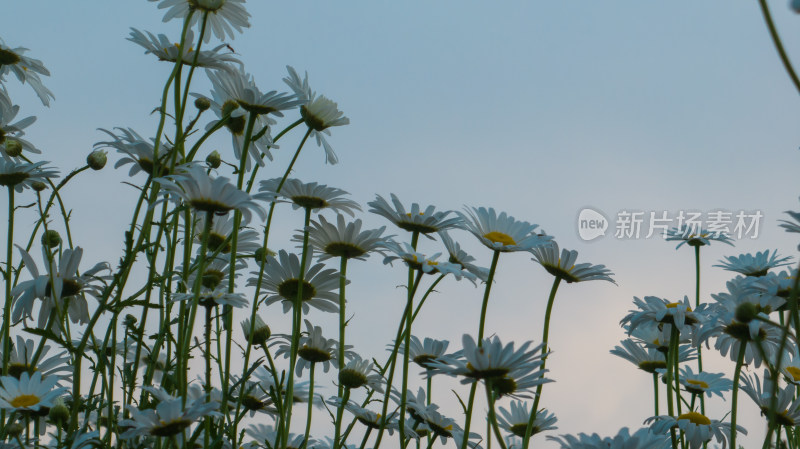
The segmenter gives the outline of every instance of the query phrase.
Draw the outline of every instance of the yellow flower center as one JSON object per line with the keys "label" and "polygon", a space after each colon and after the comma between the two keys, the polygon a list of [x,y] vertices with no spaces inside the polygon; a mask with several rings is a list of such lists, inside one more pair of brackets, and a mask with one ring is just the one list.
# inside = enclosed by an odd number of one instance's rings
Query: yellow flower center
{"label": "yellow flower center", "polygon": [[800,381],[800,368],[792,366],[790,366],[786,368],[786,370],[792,377],[794,381]]}
{"label": "yellow flower center", "polygon": [[[666,304],[665,308],[678,308],[676,307],[683,305],[679,302],[673,302],[675,303],[670,303]],[[687,312],[692,312],[692,311],[691,307],[687,306]]]}
{"label": "yellow flower center", "polygon": [[34,395],[28,395],[24,394],[14,398],[10,403],[13,407],[17,408],[21,408],[28,407],[38,404],[40,402],[40,398]]}
{"label": "yellow flower center", "polygon": [[438,264],[438,262],[436,261],[428,260],[427,263],[428,265],[433,266],[437,266]]}
{"label": "yellow flower center", "polygon": [[710,425],[710,420],[705,416],[697,412],[689,412],[678,416],[678,420],[686,419],[697,425]]}
{"label": "yellow flower center", "polygon": [[[410,218],[412,217],[412,214],[410,213],[406,213],[406,216]],[[417,215],[422,216],[425,214],[422,212],[421,212]]]}
{"label": "yellow flower center", "polygon": [[686,381],[688,383],[695,386],[699,387],[703,389],[708,389],[709,385],[705,382],[698,380],[690,379]]}
{"label": "yellow flower center", "polygon": [[512,245],[516,245],[516,243],[512,237],[504,233],[497,231],[492,231],[484,235],[484,239],[485,238],[495,243],[499,243],[505,246]]}

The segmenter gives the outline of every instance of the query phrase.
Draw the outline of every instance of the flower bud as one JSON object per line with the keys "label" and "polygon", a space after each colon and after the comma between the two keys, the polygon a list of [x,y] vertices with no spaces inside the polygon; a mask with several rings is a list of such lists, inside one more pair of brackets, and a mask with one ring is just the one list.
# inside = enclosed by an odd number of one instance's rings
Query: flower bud
{"label": "flower bud", "polygon": [[272,251],[265,247],[261,247],[256,250],[254,254],[255,258],[257,262],[266,262],[268,257],[271,256],[275,256],[276,253]]}
{"label": "flower bud", "polygon": [[31,183],[31,187],[37,192],[41,192],[47,188],[46,184],[40,181],[35,181]]}
{"label": "flower bud", "polygon": [[49,411],[49,417],[54,424],[59,425],[65,422],[70,419],[70,411],[61,399],[57,399],[53,407]]}
{"label": "flower bud", "polygon": [[41,241],[42,245],[48,248],[52,248],[56,247],[61,244],[62,240],[59,233],[54,230],[47,230],[42,236]]}
{"label": "flower bud", "polygon": [[17,437],[22,433],[24,429],[23,425],[19,424],[21,423],[14,423],[8,424],[5,428],[6,433],[9,437],[13,438]]}
{"label": "flower bud", "polygon": [[22,146],[20,142],[16,140],[9,139],[5,143],[5,151],[8,156],[13,157],[17,157],[21,155],[22,151]]}
{"label": "flower bud", "polygon": [[743,302],[736,307],[735,312],[735,319],[742,323],[748,323],[756,317],[758,313],[757,307],[753,303],[747,302]]}
{"label": "flower bud", "polygon": [[95,170],[101,170],[106,165],[107,161],[107,155],[106,151],[102,150],[95,150],[88,155],[86,160],[89,167]]}
{"label": "flower bud", "polygon": [[129,328],[134,328],[137,322],[137,318],[131,314],[127,314],[125,317],[124,321],[124,325]]}
{"label": "flower bud", "polygon": [[194,104],[196,108],[200,111],[205,111],[209,109],[211,105],[210,101],[207,98],[203,97],[199,97],[195,99]]}
{"label": "flower bud", "polygon": [[218,151],[215,150],[210,153],[206,158],[206,162],[208,163],[210,167],[215,169],[220,167],[221,163],[221,157]]}

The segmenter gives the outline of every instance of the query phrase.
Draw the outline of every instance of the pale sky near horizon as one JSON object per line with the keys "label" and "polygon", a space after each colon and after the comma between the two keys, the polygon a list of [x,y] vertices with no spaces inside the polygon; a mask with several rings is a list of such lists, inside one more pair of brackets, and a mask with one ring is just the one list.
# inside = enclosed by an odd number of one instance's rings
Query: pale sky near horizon
{"label": "pale sky near horizon", "polygon": [[[756,2],[516,1],[361,2],[247,2],[252,26],[229,43],[263,90],[290,90],[281,82],[288,64],[309,74],[311,87],[336,101],[352,124],[332,130],[330,141],[341,163],[325,166],[323,151],[310,142],[296,166],[296,177],[345,189],[364,207],[377,195],[396,193],[405,204],[416,202],[446,210],[461,210],[463,206],[490,206],[541,226],[564,247],[580,251],[579,261],[609,266],[618,284],[591,282],[560,286],[552,322],[549,377],[557,381],[546,386],[542,403],[557,415],[559,428],[548,435],[583,432],[614,436],[621,427],[638,428],[652,413],[650,376],[608,352],[625,336],[617,323],[632,306],[632,297],[650,295],[676,299],[694,295],[693,251],[656,238],[614,238],[614,222],[620,211],[665,213],[729,211],[761,212],[759,237],[740,239],[734,248],[717,242],[702,250],[704,297],[723,290],[730,274],[712,266],[723,256],[772,249],[795,256],[798,239],[776,226],[786,209],[798,210],[797,165],[800,161],[800,99],[781,65]],[[8,1],[0,18],[0,35],[10,47],[25,47],[53,73],[43,81],[57,97],[49,109],[42,107],[28,86],[19,86],[13,77],[7,82],[13,100],[23,106],[19,116],[39,116],[26,135],[64,174],[81,164],[94,143],[105,138],[96,128],[131,127],[147,137],[153,135],[161,88],[170,68],[125,39],[133,27],[178,38],[179,22],[164,23],[155,2],[59,1]],[[104,259],[115,264],[134,191],[125,182],[128,168],[112,169],[120,155],[111,152],[105,171],[81,175],[64,195],[74,211],[73,239],[86,249],[82,269]],[[505,341],[540,341],[542,316],[552,278],[524,254],[502,256],[487,320],[488,334],[496,333]],[[354,316],[350,340],[366,355],[381,357],[397,326],[393,318],[403,307],[404,269],[383,266],[375,255],[366,263],[352,263],[348,296]],[[451,340],[451,350],[460,349],[461,334],[476,332],[482,289],[448,280],[425,308],[414,334]],[[785,0],[769,2],[790,57],[800,61],[800,17],[790,11]],[[612,221],[607,235],[589,243],[578,238],[578,211],[589,206]],[[740,422],[751,433],[741,444],[760,444],[765,422],[747,396],[742,394]],[[283,141],[268,177],[280,176],[300,137],[295,134]],[[456,236],[485,267],[492,255],[467,233]],[[284,209],[276,225],[286,235],[300,226],[301,215]],[[382,218],[365,212],[359,216],[371,227],[387,225],[389,234],[407,237]],[[708,365],[731,378],[734,363],[720,358]],[[443,388],[434,394],[455,417],[455,401]],[[193,91],[208,94],[208,82],[200,75]],[[274,250],[295,248],[278,234]],[[423,242],[426,253],[444,251],[435,243]],[[538,448],[558,447],[540,437]],[[215,142],[222,153],[228,138]]]}

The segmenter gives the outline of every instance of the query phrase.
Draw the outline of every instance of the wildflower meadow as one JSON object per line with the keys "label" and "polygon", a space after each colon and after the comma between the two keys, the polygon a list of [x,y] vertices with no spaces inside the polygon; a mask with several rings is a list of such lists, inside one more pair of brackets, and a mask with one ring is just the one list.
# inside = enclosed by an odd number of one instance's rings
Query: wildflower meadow
{"label": "wildflower meadow", "polygon": [[733,5],[721,19],[710,15],[716,5],[692,5],[686,14],[659,6],[628,5],[624,21],[601,5],[387,5],[276,5],[246,0],[148,0],[121,5],[9,3],[0,21],[0,206],[7,214],[0,264],[4,296],[0,325],[0,448],[206,448],[329,449],[404,448],[513,449],[546,448],[599,449],[800,448],[800,276],[800,208],[795,172],[800,81],[792,62],[800,2]]}

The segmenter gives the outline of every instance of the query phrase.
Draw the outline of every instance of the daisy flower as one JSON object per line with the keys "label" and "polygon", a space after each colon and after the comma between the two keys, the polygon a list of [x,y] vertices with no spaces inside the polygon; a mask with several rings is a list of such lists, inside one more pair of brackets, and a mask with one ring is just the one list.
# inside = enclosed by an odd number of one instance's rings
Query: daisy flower
{"label": "daisy flower", "polygon": [[[296,366],[296,372],[298,377],[302,376],[303,369],[314,364],[318,363],[322,364],[323,371],[327,373],[330,369],[332,364],[334,368],[338,368],[338,360],[336,355],[338,350],[338,342],[334,339],[328,339],[322,336],[322,328],[318,326],[314,326],[307,320],[305,321],[307,332],[300,339],[297,353],[299,357]],[[276,352],[276,357],[283,354],[285,358],[290,358],[291,348],[290,344],[282,344]],[[345,346],[347,357],[355,354],[348,350],[353,346]]]}
{"label": "daisy flower", "polygon": [[32,88],[45,106],[49,106],[51,99],[55,99],[53,93],[43,85],[39,75],[50,76],[50,72],[45,67],[41,61],[23,55],[29,50],[23,47],[11,48],[7,46],[1,38],[0,41],[0,81],[2,81],[8,73],[13,73],[19,81],[23,84],[27,82]]}
{"label": "daisy flower", "polygon": [[[42,152],[27,140],[20,138],[25,134],[23,130],[36,121],[36,117],[30,116],[13,123],[12,122],[16,117],[19,111],[20,107],[13,104],[7,92],[4,88],[0,88],[0,143],[5,150],[3,155],[15,157],[19,155],[12,152],[9,155],[9,149],[8,144],[13,141],[19,144],[18,150],[26,150],[32,153],[40,154]],[[2,41],[0,41],[0,75],[2,72]]]}
{"label": "daisy flower", "polygon": [[[207,248],[209,253],[218,252],[221,254],[230,254],[233,248],[231,238],[234,228],[234,218],[230,214],[222,216],[215,216],[212,221],[210,232],[208,238]],[[237,254],[247,254],[251,255],[261,247],[261,237],[260,233],[253,230],[242,227],[239,230],[237,241]],[[207,218],[205,215],[202,214],[194,227],[195,235],[194,243],[202,245],[203,235]]]}
{"label": "daisy flower", "polygon": [[293,209],[303,208],[312,210],[323,209],[330,209],[340,213],[345,213],[354,217],[354,210],[361,211],[361,207],[355,201],[345,198],[349,193],[343,190],[314,182],[304,183],[297,179],[289,178],[280,186],[282,178],[276,178],[262,181],[259,190],[259,198],[268,201],[276,201],[291,202]]}
{"label": "daisy flower", "polygon": [[[241,293],[229,292],[227,285],[221,285],[213,289],[201,288],[198,299],[200,305],[208,307],[215,307],[220,305],[229,306],[236,308],[244,308],[249,306],[250,302],[245,295]],[[177,293],[173,294],[172,299],[168,302],[180,302],[185,301],[189,302],[193,301],[195,295],[190,291],[185,293]]]}
{"label": "daisy flower", "polygon": [[673,302],[660,298],[652,296],[646,296],[642,299],[634,296],[634,305],[639,309],[628,311],[631,312],[621,320],[620,324],[628,327],[629,336],[639,325],[647,325],[654,322],[674,325],[682,334],[691,331],[692,327],[700,323],[704,320],[704,316],[698,311],[693,311],[689,303],[688,297],[685,297],[683,301]]}
{"label": "daisy flower", "polygon": [[[512,401],[509,410],[499,406],[499,414],[497,415],[498,425],[502,428],[515,435],[522,438],[525,436],[530,418],[530,408],[527,403],[520,401]],[[549,412],[545,409],[541,409],[536,414],[531,431],[531,435],[535,435],[544,431],[558,429],[555,425],[557,419],[553,413]]]}
{"label": "daisy flower", "polygon": [[551,241],[546,244],[530,249],[534,256],[533,260],[538,262],[545,268],[547,272],[556,277],[563,279],[568,283],[579,282],[593,280],[604,280],[617,284],[610,276],[614,274],[603,265],[592,265],[588,263],[575,264],[578,254],[575,250],[570,251],[563,249],[559,255],[559,249],[558,245],[555,241]]}
{"label": "daisy flower", "polygon": [[676,249],[685,244],[695,247],[710,245],[711,240],[726,243],[733,246],[732,240],[728,234],[723,232],[713,232],[701,229],[695,226],[687,226],[685,225],[680,228],[672,228],[668,230],[665,240],[670,241],[677,241],[681,242],[676,247]]}
{"label": "daisy flower", "polygon": [[[231,53],[222,52],[223,49],[229,48],[226,44],[222,44],[210,50],[202,50],[198,53],[191,45],[194,41],[194,35],[192,30],[188,30],[185,39],[184,49],[181,56],[182,65],[191,66],[197,57],[196,66],[231,72],[236,70],[233,65],[243,66],[242,62]],[[144,48],[146,52],[152,54],[162,61],[176,62],[179,55],[179,44],[172,41],[164,34],[155,35],[149,31],[143,32],[132,27],[128,40]]]}
{"label": "daisy flower", "polygon": [[[426,427],[433,433],[434,438],[439,437],[442,444],[446,444],[448,438],[452,438],[456,444],[456,447],[461,447],[465,437],[464,430],[458,425],[454,419],[444,416],[436,410],[430,410],[422,416]],[[468,437],[467,446],[473,449],[479,449],[482,447],[477,443],[469,440],[481,438],[479,434],[471,432]]]}
{"label": "daisy flower", "polygon": [[618,449],[664,449],[669,443],[669,437],[665,435],[654,434],[647,428],[641,428],[631,435],[627,428],[622,428],[615,437],[609,437],[603,438],[596,434],[589,435],[582,432],[576,436],[570,435],[563,435],[559,437],[547,436],[546,438],[559,444],[561,449],[607,449],[611,448]]}
{"label": "daisy flower", "polygon": [[114,128],[119,131],[120,135],[117,135],[108,130],[100,128],[99,130],[109,135],[113,140],[94,143],[94,148],[103,148],[108,147],[115,148],[118,152],[126,155],[115,164],[115,169],[127,164],[133,164],[129,172],[129,176],[133,176],[142,170],[149,175],[154,175],[155,162],[158,158],[160,167],[159,172],[156,176],[167,174],[168,168],[164,166],[166,161],[165,158],[172,150],[172,146],[165,143],[159,143],[159,153],[157,158],[154,143],[155,139],[146,140],[131,128]]}
{"label": "daisy flower", "polygon": [[[698,412],[688,412],[681,415],[676,418],[671,416],[657,416],[646,419],[645,424],[651,423],[651,428],[654,433],[663,435],[666,438],[670,430],[674,428],[680,429],[689,445],[689,449],[698,449],[713,438],[724,447],[728,444],[728,439],[731,433],[731,424],[713,420]],[[743,427],[736,425],[737,431],[745,435],[748,433]]]}
{"label": "daisy flower", "polygon": [[413,203],[408,213],[405,208],[396,195],[391,194],[391,198],[394,208],[380,195],[376,195],[376,200],[367,204],[372,208],[368,211],[383,216],[400,228],[409,232],[416,232],[425,235],[457,227],[459,226],[461,219],[457,217],[446,218],[452,211],[436,212],[434,206],[429,206],[422,211],[418,203]]}
{"label": "daisy flower", "polygon": [[[272,91],[262,94],[251,75],[240,69],[227,72],[206,70],[207,75],[212,83],[210,103],[216,114],[221,118],[229,116],[225,126],[231,133],[235,156],[239,160],[245,157],[245,169],[250,171],[251,165],[250,156],[260,166],[264,166],[263,156],[273,160],[269,148],[276,148],[269,132],[269,126],[275,123],[270,114],[283,118],[283,111],[294,108],[300,103],[295,96],[287,93]],[[248,116],[254,117],[254,134],[261,134],[260,130],[266,130],[263,135],[249,141],[248,155],[242,154],[245,141]],[[216,124],[210,123],[207,129],[213,128]],[[207,98],[200,95],[193,96]]]}
{"label": "daisy flower", "polygon": [[361,359],[359,355],[353,355],[351,358],[339,372],[338,378],[341,384],[350,389],[355,389],[363,386],[375,391],[383,392],[383,377],[378,373],[373,371],[374,364],[370,361]]}
{"label": "daisy flower", "polygon": [[788,270],[783,270],[779,273],[769,272],[764,276],[755,279],[751,282],[747,283],[746,287],[752,290],[758,297],[758,304],[772,307],[769,311],[782,310],[791,294],[797,274],[797,269],[790,269]]}
{"label": "daisy flower", "polygon": [[505,346],[498,337],[483,340],[483,344],[479,347],[471,336],[464,334],[462,338],[463,349],[461,353],[463,359],[458,359],[448,364],[438,361],[432,361],[431,364],[445,374],[456,377],[463,376],[462,384],[472,383],[480,380],[497,381],[502,385],[504,379],[508,376],[520,377],[528,373],[538,375],[532,387],[549,381],[542,377],[545,371],[537,369],[542,365],[541,344],[529,350],[532,341],[525,342],[519,349],[515,350],[513,341]]}
{"label": "daisy flower", "polygon": [[725,378],[723,373],[716,373],[702,372],[694,373],[691,367],[687,365],[680,369],[680,382],[688,392],[697,395],[701,395],[705,393],[708,397],[712,397],[716,393],[720,398],[724,398],[722,393],[731,390],[733,385],[732,381]]}
{"label": "daisy flower", "polygon": [[119,427],[128,429],[119,436],[123,439],[128,439],[148,435],[159,437],[166,437],[175,435],[181,432],[200,418],[207,416],[221,416],[216,411],[220,406],[219,402],[207,399],[202,393],[199,386],[193,384],[190,388],[198,391],[192,392],[193,400],[188,393],[184,406],[182,397],[174,397],[161,388],[147,386],[141,388],[152,394],[159,401],[155,409],[146,409],[140,410],[133,406],[127,406],[132,418],[119,421]]}
{"label": "daisy flower", "polygon": [[252,335],[252,343],[264,346],[271,335],[271,329],[263,320],[259,315],[256,315],[252,325],[250,318],[243,320],[241,324],[244,336],[246,340],[251,341],[251,333]]}
{"label": "daisy flower", "polygon": [[789,215],[794,221],[784,220],[778,220],[781,222],[780,226],[784,228],[788,232],[796,233],[800,233],[800,212],[786,211],[784,212]]}
{"label": "daisy flower", "polygon": [[206,22],[207,31],[203,38],[205,42],[209,42],[212,34],[220,40],[225,41],[226,35],[234,38],[234,30],[239,33],[250,25],[248,20],[250,16],[244,6],[245,0],[149,0],[153,2],[159,1],[158,9],[168,9],[162,21],[167,22],[172,19],[176,18],[183,20],[191,13],[189,28],[201,22],[207,16]]}
{"label": "daisy flower", "polygon": [[62,387],[54,388],[58,381],[58,376],[50,376],[45,379],[40,371],[30,375],[25,371],[18,378],[11,376],[0,376],[0,409],[16,411],[31,411],[36,412],[43,408],[51,408],[57,398],[67,393],[67,389]]}
{"label": "daisy flower", "polygon": [[[730,352],[731,361],[736,361],[743,344],[745,353],[744,362],[748,364],[752,363],[758,368],[763,361],[759,344],[769,360],[773,360],[780,346],[781,332],[779,328],[758,319],[752,319],[747,322],[741,321],[737,312],[743,304],[751,304],[751,308],[763,319],[769,319],[763,311],[758,311],[758,298],[744,292],[735,289],[726,294],[712,295],[716,302],[711,305],[708,314],[709,318],[700,328],[694,338],[695,344],[699,344],[712,338],[716,338],[715,347],[724,356]],[[794,345],[790,340],[787,350],[794,349]]]}
{"label": "daisy flower", "polygon": [[32,374],[37,372],[41,373],[43,380],[54,376],[58,381],[69,380],[72,376],[72,368],[69,364],[69,358],[65,352],[61,352],[50,357],[45,357],[51,348],[51,346],[45,344],[35,363],[33,359],[36,354],[34,341],[25,339],[18,335],[9,355],[9,362],[8,371],[9,375],[19,379],[22,373],[27,373]]}
{"label": "daisy flower", "polygon": [[[783,374],[786,381],[795,385],[800,385],[800,350],[795,346],[791,351],[785,352],[783,357],[782,357],[780,369]],[[774,366],[778,360],[772,360],[771,362]]]}
{"label": "daisy flower", "polygon": [[32,257],[17,245],[25,265],[32,276],[31,280],[21,282],[10,291],[15,300],[12,321],[17,322],[23,315],[31,318],[35,299],[42,299],[42,305],[39,313],[38,326],[44,329],[57,300],[65,302],[59,309],[65,311],[73,323],[87,323],[89,319],[88,303],[85,294],[89,294],[97,298],[101,296],[103,288],[96,281],[105,282],[110,277],[97,275],[102,271],[111,269],[107,263],[99,263],[79,276],[78,269],[83,253],[82,248],[64,249],[58,260],[50,256],[46,248],[42,246],[43,258],[47,263],[47,273],[41,275]]}
{"label": "daisy flower", "polygon": [[448,262],[460,265],[463,269],[473,274],[479,279],[485,282],[488,282],[489,272],[487,268],[477,266],[473,264],[476,259],[467,253],[461,248],[459,243],[454,241],[449,235],[447,231],[441,231],[439,234],[446,249],[449,255]]}
{"label": "daisy flower", "polygon": [[[411,335],[409,347],[410,348],[409,359],[427,371],[435,371],[434,362],[449,364],[458,357],[455,355],[447,355],[446,350],[450,343],[446,340],[437,340],[427,337],[421,341],[417,336]],[[405,345],[401,344],[398,349],[401,354],[405,354]],[[388,345],[391,352],[394,345]]]}
{"label": "daisy flower", "polygon": [[477,276],[467,271],[463,270],[461,265],[437,260],[441,253],[437,253],[432,256],[428,257],[423,254],[418,252],[409,244],[405,242],[399,244],[392,241],[388,241],[384,245],[392,254],[385,256],[383,264],[390,264],[396,260],[402,260],[411,268],[415,270],[419,270],[426,274],[440,274],[444,275],[451,274],[459,281],[463,276],[474,283]]}
{"label": "daisy flower", "polygon": [[[741,390],[745,392],[756,404],[761,409],[762,415],[769,419],[770,409],[772,405],[773,397],[772,393],[774,385],[768,371],[765,368],[763,376],[763,385],[758,375],[754,375],[753,378],[746,374],[742,378]],[[795,398],[796,387],[790,384],[786,386],[778,389],[774,420],[776,424],[790,427],[794,427],[800,424],[800,398]]]}
{"label": "daisy flower", "polygon": [[[261,287],[267,292],[266,305],[282,301],[284,314],[289,312],[297,299],[300,282],[300,258],[295,254],[290,254],[282,249],[278,254],[278,258],[269,256],[264,267]],[[338,304],[339,299],[336,291],[339,285],[339,273],[333,269],[326,269],[324,264],[318,263],[312,266],[310,257],[308,258],[302,284],[302,296],[301,300],[304,314],[309,312],[309,305],[326,312],[336,313],[339,309]],[[247,286],[255,286],[258,282],[258,272],[253,272],[254,276],[248,280]]]}
{"label": "daisy flower", "polygon": [[287,66],[289,77],[282,79],[295,93],[302,102],[300,109],[301,115],[309,129],[309,136],[314,136],[318,146],[322,146],[326,154],[326,163],[334,164],[338,163],[338,158],[330,145],[325,138],[325,134],[330,135],[330,127],[347,125],[351,122],[338,108],[338,104],[324,96],[311,90],[308,84],[308,73],[302,81],[293,67]]}
{"label": "daisy flower", "polygon": [[[352,414],[353,414],[356,420],[373,430],[381,428],[381,424],[384,420],[381,416],[381,414],[361,407],[351,401],[346,402],[343,407]],[[399,423],[396,418],[396,413],[393,413],[385,419],[385,427],[392,435],[394,430],[399,428]],[[332,405],[339,407],[341,403],[341,398],[334,397],[328,402]]]}
{"label": "daisy flower", "polygon": [[653,374],[657,372],[657,370],[666,368],[666,361],[665,354],[653,348],[644,348],[631,339],[626,339],[621,341],[621,346],[617,346],[609,352],[631,362],[643,371]]}
{"label": "daisy flower", "polygon": [[21,193],[24,188],[31,188],[33,184],[38,182],[43,183],[48,179],[58,177],[58,171],[53,168],[45,166],[48,162],[43,161],[34,163],[16,162],[12,159],[0,158],[0,186],[4,186]]}
{"label": "daisy flower", "polygon": [[461,218],[461,227],[474,235],[486,246],[492,250],[501,252],[528,251],[549,241],[553,238],[537,232],[538,225],[518,220],[502,211],[498,216],[493,208],[466,208],[466,213],[456,212]]}
{"label": "daisy flower", "polygon": [[769,270],[777,267],[791,265],[792,256],[782,257],[778,257],[777,250],[774,250],[771,255],[769,250],[756,253],[755,256],[749,253],[736,256],[728,256],[714,267],[719,267],[751,277],[759,277],[767,275]]}
{"label": "daisy flower", "polygon": [[[382,235],[385,230],[385,226],[377,229],[362,230],[362,221],[358,219],[352,222],[346,223],[343,215],[337,213],[337,219],[335,224],[327,221],[322,215],[318,216],[319,221],[310,221],[308,237],[309,244],[320,253],[319,260],[323,261],[331,258],[338,257],[349,259],[366,260],[370,252],[377,252],[383,255],[384,243],[390,237]],[[295,235],[293,241],[303,242],[303,235]]]}
{"label": "daisy flower", "polygon": [[[255,440],[259,447],[270,448],[274,448],[278,437],[278,433],[272,426],[258,423],[249,425],[246,430],[246,434]],[[285,443],[286,449],[299,449],[307,447],[312,449],[318,445],[315,439],[310,439],[305,445],[305,438],[303,434],[295,434],[290,432]]]}
{"label": "daisy flower", "polygon": [[[276,387],[274,378],[272,372],[268,370],[265,366],[261,365],[254,373],[262,389],[267,392],[272,391],[276,392],[280,391],[281,396],[286,398],[287,392],[285,383],[281,383],[280,387]],[[310,401],[310,383],[306,381],[301,382],[295,381],[293,389],[293,403],[308,403],[312,401],[315,406],[321,405],[320,396],[315,396]]]}
{"label": "daisy flower", "polygon": [[266,212],[249,194],[236,188],[226,177],[213,178],[199,165],[184,166],[178,173],[157,179],[165,193],[169,196],[170,200],[177,203],[184,202],[197,211],[223,215],[232,210],[238,210],[242,215],[242,223],[248,223],[252,217],[252,212],[257,214],[266,221]]}

